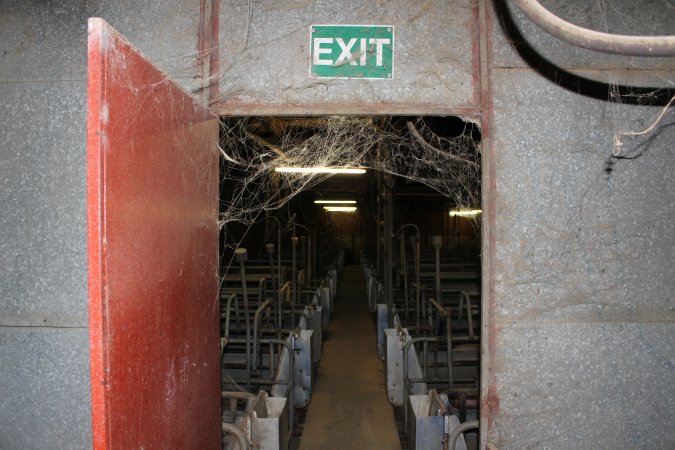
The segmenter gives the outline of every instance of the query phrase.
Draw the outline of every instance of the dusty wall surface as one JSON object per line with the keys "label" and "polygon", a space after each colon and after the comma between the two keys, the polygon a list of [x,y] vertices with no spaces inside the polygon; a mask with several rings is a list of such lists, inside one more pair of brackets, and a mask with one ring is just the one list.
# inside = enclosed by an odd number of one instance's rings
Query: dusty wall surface
{"label": "dusty wall surface", "polygon": [[[540,448],[673,448],[675,441],[673,427],[675,387],[672,382],[675,354],[672,344],[675,316],[672,293],[675,286],[675,154],[675,110],[669,110],[655,131],[641,138],[623,138],[622,159],[611,156],[617,132],[647,129],[674,92],[655,88],[672,86],[675,81],[675,60],[609,56],[571,47],[538,30],[517,11],[498,4],[496,17],[492,17],[493,162],[495,172],[494,295],[490,317],[485,405],[482,423],[489,423],[488,441],[503,449]],[[615,33],[672,34],[675,9],[661,1],[574,2],[558,0],[541,2],[557,14],[577,24]],[[614,93],[621,103],[606,100]],[[630,86],[656,87],[641,90]]]}
{"label": "dusty wall surface", "polygon": [[89,339],[87,305],[86,178],[86,92],[87,16],[102,16],[163,69],[190,90],[197,86],[195,58],[200,10],[200,1],[135,2],[0,1],[0,181],[0,355],[0,448],[85,448],[91,446],[91,415],[89,381]]}
{"label": "dusty wall surface", "polygon": [[[418,2],[405,1],[313,0],[300,2],[267,0],[252,3],[230,0],[224,0],[220,7],[220,71],[219,75],[220,97],[219,111],[224,114],[253,115],[276,114],[280,106],[299,114],[362,113],[384,114],[402,112],[423,114],[435,110],[440,112],[461,109],[474,111],[479,105],[477,42],[477,3],[471,0]],[[394,29],[394,79],[383,80],[310,78],[309,73],[310,26],[316,24],[359,24],[392,25]]]}

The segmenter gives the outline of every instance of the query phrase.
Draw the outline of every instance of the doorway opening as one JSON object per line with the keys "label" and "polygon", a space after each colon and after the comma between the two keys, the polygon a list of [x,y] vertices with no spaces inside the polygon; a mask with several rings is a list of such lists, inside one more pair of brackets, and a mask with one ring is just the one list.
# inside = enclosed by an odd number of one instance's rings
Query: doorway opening
{"label": "doorway opening", "polygon": [[[221,380],[224,448],[236,448],[238,430],[254,429],[244,424],[266,417],[273,423],[250,433],[277,438],[283,447],[298,448],[316,374],[338,290],[339,279],[345,266],[361,265],[365,302],[377,326],[371,341],[374,359],[380,357],[385,378],[381,395],[390,402],[401,448],[413,448],[416,437],[415,422],[423,420],[420,405],[427,404],[426,416],[448,415],[462,422],[479,418],[480,366],[481,139],[479,127],[458,117],[352,116],[226,118],[221,120],[220,235]],[[470,449],[477,446],[476,434],[467,436]],[[435,431],[447,438],[443,426]],[[397,336],[398,349],[394,348],[392,336]]]}

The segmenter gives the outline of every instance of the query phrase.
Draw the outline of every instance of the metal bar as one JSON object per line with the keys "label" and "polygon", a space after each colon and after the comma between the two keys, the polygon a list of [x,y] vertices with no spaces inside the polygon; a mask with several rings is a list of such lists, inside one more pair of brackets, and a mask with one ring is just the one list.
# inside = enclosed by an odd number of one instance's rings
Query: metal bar
{"label": "metal bar", "polygon": [[255,394],[249,392],[239,391],[221,391],[221,398],[247,400],[256,398]]}
{"label": "metal bar", "polygon": [[[268,243],[265,247],[268,255],[270,268],[271,280],[272,289],[274,297],[278,300],[277,303],[277,314],[279,317],[281,313],[280,308],[281,308],[279,290],[281,280],[277,278],[275,281],[274,271],[274,244]],[[282,327],[278,324],[278,328]]]}
{"label": "metal bar", "polygon": [[266,278],[260,278],[258,282],[258,290],[257,303],[259,307],[261,300],[265,295],[266,291],[265,285],[266,283]]}
{"label": "metal bar", "polygon": [[384,249],[384,292],[387,306],[388,316],[388,328],[394,328],[394,322],[393,282],[393,269],[392,265],[393,249],[392,241],[393,227],[393,199],[392,188],[388,185],[392,181],[389,175],[384,174],[384,219],[383,229]]}
{"label": "metal bar", "polygon": [[[280,298],[286,298],[286,302],[290,304],[291,300],[292,290],[290,282],[286,282],[280,289]],[[278,321],[279,323],[279,330],[283,329],[283,315],[284,311],[283,306],[280,310],[281,313]],[[291,327],[294,325],[291,323]]]}
{"label": "metal bar", "polygon": [[236,299],[236,294],[232,294],[228,296],[226,306],[226,311],[224,335],[225,338],[229,338],[230,314],[231,316],[231,304],[233,299]]}
{"label": "metal bar", "polygon": [[441,294],[440,271],[440,249],[442,245],[442,236],[433,236],[432,240],[432,244],[435,250],[435,279],[436,297],[440,302],[441,298]]}
{"label": "metal bar", "polygon": [[427,342],[423,342],[423,374],[424,378],[428,378],[427,365],[427,352],[428,344]]}
{"label": "metal bar", "polygon": [[228,433],[234,436],[237,440],[239,444],[240,450],[248,450],[249,448],[248,442],[242,431],[238,428],[232,424],[224,422],[222,424],[222,429],[224,433]]}
{"label": "metal bar", "polygon": [[248,299],[248,295],[246,281],[245,262],[247,258],[247,249],[240,247],[235,250],[235,256],[240,266],[240,271],[242,288],[244,303],[244,313],[246,336],[246,370],[247,390],[251,388],[250,376],[251,366],[251,362],[250,321]]}
{"label": "metal bar", "polygon": [[472,318],[473,313],[472,310],[471,297],[472,296],[467,293],[466,294],[467,313],[469,332],[469,337],[473,339],[474,337],[475,339],[475,334],[473,324],[473,316]]}
{"label": "metal bar", "polygon": [[281,254],[282,250],[281,248],[282,236],[281,238],[282,231],[280,222],[277,220],[278,225],[277,236],[277,278],[278,300],[278,328],[282,328],[282,296],[281,291],[282,273]]}
{"label": "metal bar", "polygon": [[298,294],[298,288],[297,259],[297,249],[298,239],[295,233],[295,224],[293,225],[292,248],[292,274],[293,280],[292,284],[291,307],[291,327],[295,326],[295,316],[294,307],[296,303],[296,297]]}
{"label": "metal bar", "polygon": [[451,329],[451,316],[449,308],[445,308],[435,300],[431,297],[429,300],[430,305],[434,307],[437,311],[439,315],[445,317],[446,321],[446,332],[447,354],[448,376],[448,380],[449,388],[452,389],[454,385],[454,378],[452,364]]}
{"label": "metal bar", "polygon": [[414,245],[415,257],[416,289],[416,305],[417,309],[416,314],[416,325],[420,327],[420,263],[420,236],[419,229],[417,229],[417,234],[415,238],[415,247]]}
{"label": "metal bar", "polygon": [[[450,414],[447,407],[441,399],[436,389],[431,389],[428,394],[429,400],[429,404],[428,415],[430,416],[435,415],[436,412],[440,412],[440,415],[448,415]],[[435,404],[438,408],[437,410],[433,409]]]}
{"label": "metal bar", "polygon": [[[272,378],[274,383],[269,383],[257,382],[260,384],[268,384],[272,385],[276,384],[293,386],[294,372],[294,360],[293,345],[294,341],[297,337],[296,331],[292,331],[290,335],[291,340],[290,344],[287,340],[279,339],[261,339],[261,344],[278,344],[284,347],[286,347],[289,355],[289,379],[284,381],[285,380],[274,380],[274,375]],[[281,351],[279,357],[279,362],[282,362]],[[292,391],[289,395],[293,395]]]}
{"label": "metal bar", "polygon": [[311,269],[311,248],[312,242],[310,236],[311,231],[308,227],[298,223],[294,221],[294,226],[304,229],[308,235],[300,237],[301,245],[302,267],[304,271],[305,277],[304,279],[306,283],[311,281],[311,277],[313,273]]}
{"label": "metal bar", "polygon": [[[307,273],[307,266],[308,262],[307,259],[308,245],[307,240],[307,236],[300,236],[301,252],[301,260],[302,266],[304,273],[304,279],[303,286],[307,284],[307,280],[309,279],[309,275]],[[299,288],[302,286],[298,286]]]}
{"label": "metal bar", "polygon": [[317,268],[316,263],[316,252],[317,242],[316,229],[313,229],[312,232],[311,246],[312,250],[312,260],[311,258],[312,263],[311,268],[312,266],[312,283],[314,283],[316,278],[316,272]]}
{"label": "metal bar", "polygon": [[403,391],[404,413],[404,423],[407,423],[407,407],[408,387],[408,383],[410,380],[408,377],[408,353],[410,346],[418,342],[439,342],[441,338],[437,337],[417,337],[419,338],[414,338],[404,344],[403,351]]}
{"label": "metal bar", "polygon": [[429,298],[429,302],[431,306],[432,306],[437,310],[438,314],[444,317],[445,317],[449,316],[449,312],[440,304],[434,299],[433,298]]}
{"label": "metal bar", "polygon": [[481,422],[477,421],[469,421],[471,422],[466,422],[459,425],[451,432],[448,438],[447,443],[445,450],[454,450],[458,439],[461,434],[465,431],[472,429],[479,428]]}
{"label": "metal bar", "polygon": [[254,317],[253,339],[252,364],[252,370],[255,371],[257,370],[257,357],[258,335],[258,325],[260,317],[262,313],[268,306],[271,302],[271,299],[266,299],[260,307],[256,311]]}
{"label": "metal bar", "polygon": [[344,115],[355,116],[364,116],[381,115],[384,109],[389,115],[408,116],[457,116],[470,121],[475,121],[480,118],[481,110],[476,106],[461,106],[455,107],[435,106],[424,103],[415,104],[411,103],[404,104],[392,103],[367,104],[361,103],[342,104],[310,103],[299,105],[295,105],[253,102],[236,100],[223,100],[212,103],[213,114],[225,117],[272,116]]}
{"label": "metal bar", "polygon": [[452,359],[452,353],[451,330],[451,316],[448,308],[446,316],[446,333],[447,355],[448,375],[448,379],[449,389],[452,389],[454,386],[454,379]]}
{"label": "metal bar", "polygon": [[404,300],[404,307],[406,322],[409,321],[409,315],[408,292],[408,278],[406,261],[405,246],[405,236],[403,232],[399,239],[400,259],[401,269],[403,273]]}
{"label": "metal bar", "polygon": [[[376,245],[375,243],[376,251],[375,269],[377,273],[381,273],[382,267],[381,263],[382,251],[381,239],[382,235],[382,222],[380,218],[382,210],[382,199],[380,193],[382,173],[378,171],[376,175]],[[377,146],[376,153],[376,158],[379,163],[380,160],[380,146]]]}

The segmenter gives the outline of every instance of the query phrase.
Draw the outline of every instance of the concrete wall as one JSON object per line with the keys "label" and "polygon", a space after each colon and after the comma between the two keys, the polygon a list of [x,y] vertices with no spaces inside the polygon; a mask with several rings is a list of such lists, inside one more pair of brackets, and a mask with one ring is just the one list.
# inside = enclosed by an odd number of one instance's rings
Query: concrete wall
{"label": "concrete wall", "polygon": [[[632,105],[636,97],[623,97],[621,106],[606,101],[609,87],[616,84],[673,86],[675,60],[611,57],[573,48],[539,31],[498,1],[491,29],[493,115],[490,155],[494,170],[494,287],[489,318],[485,415],[489,441],[502,448],[671,448],[675,445],[672,335],[675,315],[672,302],[675,274],[675,201],[672,110],[652,136],[625,144],[624,150],[632,159],[611,158],[614,133],[646,127],[659,112],[659,106]],[[6,1],[0,2],[0,96],[3,114],[0,129],[0,267],[0,448],[77,448],[90,446],[85,216],[86,16],[101,15],[171,75],[193,89],[199,1],[130,2]],[[258,2],[250,13],[246,2],[221,2],[221,71],[219,75],[223,111],[278,112],[280,106],[296,106],[295,113],[339,112],[366,103],[359,113],[428,113],[477,108],[475,47],[472,2]],[[368,22],[392,24],[397,27],[397,84],[333,81],[322,83],[306,79],[306,37],[310,23]],[[543,2],[554,11],[579,24],[616,32],[672,33],[673,9],[660,0],[597,2],[553,0]],[[641,97],[649,105],[655,97]]]}
{"label": "concrete wall", "polygon": [[101,15],[162,68],[190,89],[197,86],[195,61],[200,8],[200,1],[130,2],[12,1],[2,0],[0,4],[0,175],[0,341],[0,448],[85,448],[91,446],[87,296],[86,221],[86,81],[87,17]]}
{"label": "concrete wall", "polygon": [[[673,383],[675,314],[672,294],[675,283],[675,154],[675,109],[671,109],[654,132],[640,139],[626,138],[622,151],[626,159],[612,158],[613,138],[618,131],[641,130],[651,124],[673,92],[620,88],[616,86],[674,86],[675,60],[609,56],[572,47],[543,33],[516,11],[499,2],[492,23],[493,42],[492,83],[493,94],[492,163],[495,177],[494,268],[494,295],[491,302],[486,388],[487,400],[482,419],[490,424],[488,439],[500,449],[545,448],[566,449],[591,448],[674,448],[675,387]],[[577,24],[615,33],[672,34],[675,10],[663,2],[626,0],[609,2],[554,0],[541,2],[556,13]],[[612,92],[651,94],[646,97],[623,97],[620,104],[606,101]]]}

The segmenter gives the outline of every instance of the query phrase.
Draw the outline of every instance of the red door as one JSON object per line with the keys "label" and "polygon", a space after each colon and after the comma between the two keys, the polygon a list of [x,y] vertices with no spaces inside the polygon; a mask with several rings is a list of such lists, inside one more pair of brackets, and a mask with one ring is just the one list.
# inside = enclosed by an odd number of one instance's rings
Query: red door
{"label": "red door", "polygon": [[88,44],[88,235],[90,347],[94,447],[98,449],[121,448],[186,448],[203,449],[220,448],[219,323],[217,263],[218,255],[218,120],[139,53],[102,19],[89,19]]}

